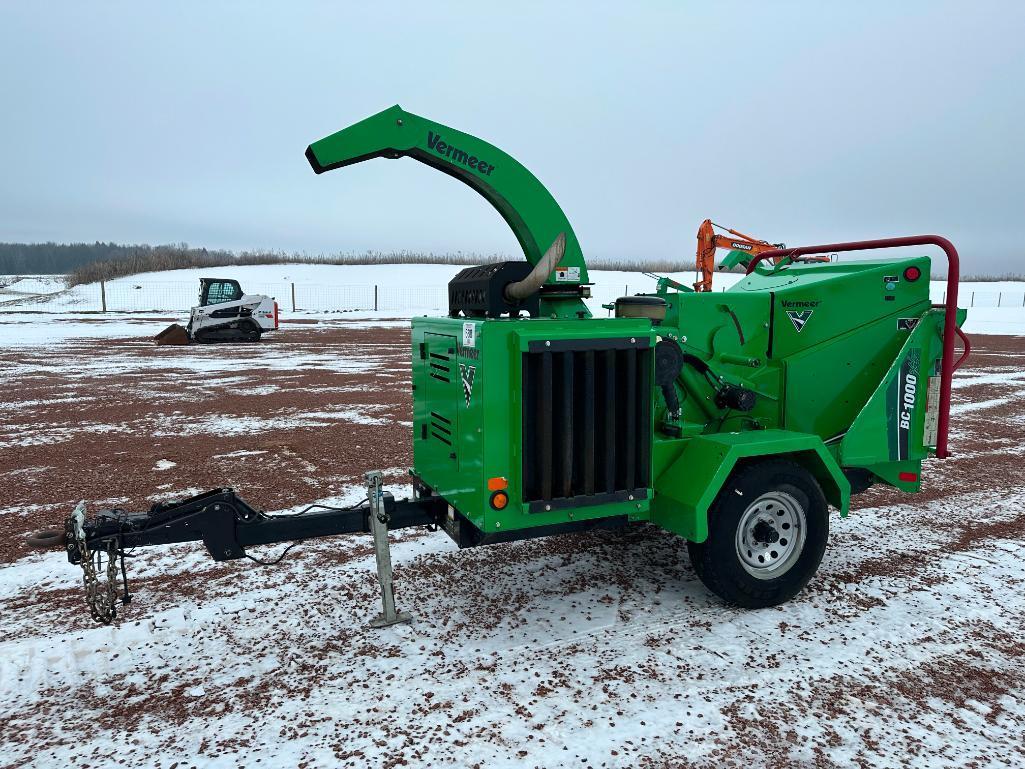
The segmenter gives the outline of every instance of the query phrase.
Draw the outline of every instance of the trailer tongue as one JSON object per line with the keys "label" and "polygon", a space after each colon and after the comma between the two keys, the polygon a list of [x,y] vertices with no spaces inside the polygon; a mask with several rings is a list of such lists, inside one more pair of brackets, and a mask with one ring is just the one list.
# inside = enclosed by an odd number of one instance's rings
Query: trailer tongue
{"label": "trailer tongue", "polygon": [[[266,565],[246,552],[247,547],[353,533],[371,533],[374,537],[383,602],[383,612],[372,624],[379,627],[409,618],[396,612],[391,583],[391,568],[386,531],[416,526],[436,526],[444,517],[444,504],[438,497],[398,501],[381,487],[382,474],[375,471],[367,474],[367,500],[345,509],[314,504],[298,514],[272,515],[253,508],[230,489],[216,489],[173,503],[156,504],[146,513],[132,513],[119,509],[103,510],[88,518],[85,502],[79,504],[66,522],[65,531],[35,535],[39,547],[64,546],[70,563],[82,566],[87,604],[94,619],[105,624],[117,617],[117,604],[128,604],[131,599],[125,565],[126,551],[141,547],[201,540],[215,562],[247,558]],[[122,586],[118,588],[118,570]]]}
{"label": "trailer tongue", "polygon": [[[747,609],[776,605],[794,597],[814,575],[827,543],[830,506],[847,516],[851,495],[879,482],[910,493],[921,489],[923,460],[948,457],[951,379],[969,351],[961,328],[966,312],[957,308],[958,254],[949,241],[932,235],[768,251],[749,263],[747,276],[724,293],[698,292],[662,277],[653,292],[615,301],[615,318],[593,318],[585,302],[591,287],[579,242],[562,209],[538,180],[512,157],[480,139],[406,112],[395,106],[308,146],[306,157],[317,174],[377,157],[416,159],[470,185],[499,211],[516,236],[527,260],[466,268],[449,283],[449,316],[412,320],[414,497],[398,501],[382,490],[380,472],[367,474],[367,502],[347,509],[312,506],[298,515],[266,515],[223,488],[139,514],[107,509],[90,518],[81,504],[61,531],[38,534],[36,544],[64,546],[70,561],[82,566],[89,608],[100,623],[115,619],[118,601],[127,602],[126,549],[201,540],[215,560],[250,558],[247,547],[358,532],[373,534],[383,603],[377,626],[409,619],[395,607],[387,531],[408,526],[443,528],[461,548],[634,523],[650,523],[687,538],[692,564],[702,583],[724,600]],[[948,260],[945,304],[932,305],[929,289],[931,259],[925,255],[871,261],[795,262],[811,254],[938,245]],[[766,256],[779,261],[771,267],[757,263]],[[954,355],[958,336],[965,353]]]}

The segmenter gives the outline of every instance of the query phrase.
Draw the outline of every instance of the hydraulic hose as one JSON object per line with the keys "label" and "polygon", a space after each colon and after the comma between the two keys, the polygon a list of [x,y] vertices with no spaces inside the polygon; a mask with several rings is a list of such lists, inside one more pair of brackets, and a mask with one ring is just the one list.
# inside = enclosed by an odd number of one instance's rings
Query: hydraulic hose
{"label": "hydraulic hose", "polygon": [[560,233],[529,274],[524,279],[509,284],[504,291],[505,298],[512,303],[522,301],[537,292],[544,283],[563,257],[566,247],[566,238],[565,233]]}

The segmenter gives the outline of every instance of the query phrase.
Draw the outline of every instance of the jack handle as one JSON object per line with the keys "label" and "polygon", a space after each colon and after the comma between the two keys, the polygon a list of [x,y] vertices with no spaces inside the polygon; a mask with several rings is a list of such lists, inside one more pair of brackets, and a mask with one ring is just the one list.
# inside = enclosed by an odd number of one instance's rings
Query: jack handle
{"label": "jack handle", "polygon": [[[759,261],[787,256],[795,257],[804,255],[930,245],[939,246],[946,254],[948,262],[944,325],[943,329],[939,408],[936,453],[937,458],[944,459],[949,457],[948,442],[951,392],[953,372],[964,362],[970,351],[970,344],[956,324],[957,298],[959,279],[959,257],[956,249],[948,239],[934,235],[915,236],[859,241],[771,250],[754,256],[748,264],[746,273],[750,275]],[[958,360],[954,362],[954,350],[955,336],[960,336],[965,345],[965,351]]]}

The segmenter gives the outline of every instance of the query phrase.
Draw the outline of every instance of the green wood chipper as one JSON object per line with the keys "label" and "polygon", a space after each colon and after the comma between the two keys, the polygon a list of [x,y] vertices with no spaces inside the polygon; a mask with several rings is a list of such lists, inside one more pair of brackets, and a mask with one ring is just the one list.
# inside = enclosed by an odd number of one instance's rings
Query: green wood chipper
{"label": "green wood chipper", "polygon": [[[958,257],[950,242],[936,235],[874,240],[730,255],[746,265],[746,277],[722,293],[698,293],[665,277],[652,293],[622,297],[609,306],[615,317],[595,318],[587,307],[590,281],[580,244],[561,207],[534,175],[507,153],[478,138],[393,107],[309,145],[305,155],[317,174],[371,159],[410,157],[464,182],[490,202],[512,229],[527,260],[464,268],[449,283],[449,315],[412,320],[413,498],[401,500],[382,490],[380,472],[368,473],[368,501],[349,509],[316,507],[297,515],[268,515],[246,504],[228,488],[137,513],[108,509],[89,516],[81,503],[61,531],[36,536],[38,544],[59,544],[84,571],[88,603],[96,620],[109,622],[128,593],[124,570],[125,548],[201,539],[215,560],[241,558],[251,545],[357,532],[374,534],[384,608],[375,625],[405,620],[394,604],[387,530],[406,526],[443,528],[461,548],[630,524],[654,524],[686,538],[695,572],[711,591],[732,604],[752,608],[776,605],[796,595],[814,574],[826,548],[831,507],[846,517],[852,495],[880,482],[910,493],[920,490],[923,459],[948,457],[951,377],[970,349],[960,327],[966,312],[957,308]],[[918,252],[906,258],[820,261],[805,258],[853,251],[938,246],[947,256],[946,300],[941,307],[930,302],[931,258]],[[955,337],[961,337],[964,350],[955,361]]]}

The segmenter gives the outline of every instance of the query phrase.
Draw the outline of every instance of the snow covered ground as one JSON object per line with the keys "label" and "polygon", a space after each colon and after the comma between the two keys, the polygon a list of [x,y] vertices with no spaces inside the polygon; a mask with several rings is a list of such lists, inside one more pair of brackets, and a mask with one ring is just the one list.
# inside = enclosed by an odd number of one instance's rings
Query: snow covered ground
{"label": "snow covered ground", "polygon": [[[128,338],[116,352],[85,335],[135,335],[147,321],[134,317],[98,322],[66,316],[67,331],[48,316],[24,315],[13,328],[38,342],[0,351],[0,539],[11,554],[0,560],[0,766],[395,767],[916,767],[1025,766],[1025,479],[1021,435],[1025,420],[1025,344],[1010,337],[978,337],[974,356],[955,381],[954,460],[927,464],[923,494],[910,496],[875,489],[859,498],[849,519],[834,518],[826,558],[810,587],[788,605],[753,613],[724,606],[696,580],[682,540],[650,526],[459,551],[442,533],[399,532],[393,547],[399,603],[416,621],[377,632],[365,626],[379,600],[369,539],[342,537],[304,543],[276,567],[212,562],[198,544],[141,550],[128,564],[134,599],[116,627],[94,626],[81,601],[81,574],[58,553],[30,554],[17,542],[22,533],[63,516],[79,497],[132,508],[228,483],[268,510],[294,510],[298,502],[352,503],[360,499],[359,472],[379,465],[400,493],[402,468],[408,466],[408,332],[404,321],[350,321],[348,315],[293,327],[254,350],[246,346],[162,348]],[[258,557],[275,558],[281,545],[259,548]]]}
{"label": "snow covered ground", "polygon": [[[446,265],[322,265],[296,264],[168,271],[138,275],[106,282],[103,290],[107,307],[112,315],[155,315],[182,318],[196,302],[200,277],[228,277],[237,279],[247,292],[276,297],[284,317],[331,317],[342,313],[348,318],[406,318],[447,309],[447,283],[461,267]],[[30,277],[15,281],[15,276],[0,276],[0,324],[28,323],[35,328],[39,319],[21,317],[22,313],[88,317],[100,309],[102,300],[99,283],[66,289],[55,276]],[[968,333],[1025,334],[1025,281],[961,283],[959,305],[972,308],[966,328]],[[597,270],[591,272],[593,298],[587,302],[593,314],[600,316],[609,314],[602,306],[622,295],[654,290],[655,280],[641,273]],[[146,323],[126,321],[124,325],[96,329],[99,335],[154,335],[165,321]],[[23,343],[13,332],[25,332],[28,343],[40,341],[32,328],[0,326],[0,343]],[[725,272],[715,277],[716,290],[732,286],[742,276]],[[935,303],[943,301],[946,285],[941,281],[933,281],[929,290]],[[695,279],[692,272],[671,273],[670,277],[689,286]],[[73,338],[77,331],[68,326],[58,326]],[[292,310],[293,287],[296,311]]]}
{"label": "snow covered ground", "polygon": [[[915,497],[872,491],[846,521],[834,520],[829,549],[818,577],[797,600],[776,609],[750,613],[723,606],[700,585],[680,539],[650,527],[460,551],[441,534],[400,532],[393,547],[400,606],[416,615],[414,623],[376,632],[365,627],[378,599],[370,544],[359,536],[305,543],[273,570],[246,562],[212,563],[198,545],[143,551],[128,564],[135,598],[116,627],[92,626],[80,601],[80,573],[59,554],[17,554],[0,564],[0,766],[105,766],[116,760],[137,766],[307,766],[768,767],[1025,766],[1025,593],[1025,485],[1020,436],[1025,420],[1025,348],[1017,340],[982,337],[970,365],[958,377],[954,407],[956,460],[929,465],[925,493]],[[452,266],[354,267],[287,265],[141,275],[107,284],[108,299],[132,297],[133,312],[89,313],[97,286],[72,289],[45,275],[0,285],[0,455],[0,533],[10,539],[66,513],[79,497],[136,507],[230,482],[275,510],[294,510],[297,502],[352,503],[362,496],[357,477],[371,464],[386,468],[390,486],[401,492],[410,416],[389,392],[408,390],[407,317],[441,310]],[[375,285],[391,284],[402,309],[283,312],[286,319],[309,320],[257,349],[154,348],[146,340],[192,305],[200,274],[236,277],[247,290],[290,300],[291,284],[326,303],[345,295],[362,302]],[[1025,335],[1021,283],[963,284],[962,303],[1004,305],[971,309],[968,333]],[[624,293],[649,290],[654,282],[638,273],[596,272],[592,310]],[[112,356],[102,339],[121,339]],[[281,546],[256,554],[275,558]]]}

